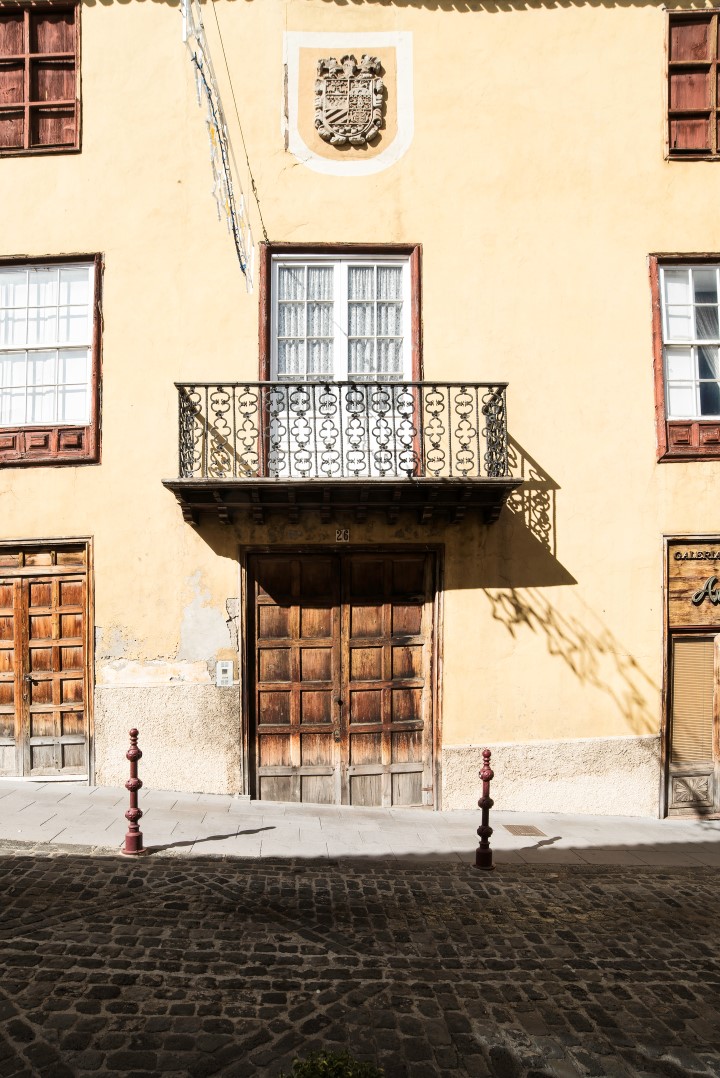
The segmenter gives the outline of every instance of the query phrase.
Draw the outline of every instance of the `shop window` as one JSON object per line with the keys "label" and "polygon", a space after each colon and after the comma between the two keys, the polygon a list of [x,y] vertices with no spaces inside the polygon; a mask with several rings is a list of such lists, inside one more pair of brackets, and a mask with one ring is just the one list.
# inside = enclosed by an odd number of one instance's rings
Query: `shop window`
{"label": "shop window", "polygon": [[0,464],[96,461],[98,448],[99,306],[100,259],[59,261],[40,263],[0,263]]}
{"label": "shop window", "polygon": [[0,6],[0,155],[57,152],[79,149],[79,4]]}
{"label": "shop window", "polygon": [[651,282],[654,299],[655,321],[654,331],[656,406],[659,459],[720,459],[720,260],[661,260],[651,258]]}

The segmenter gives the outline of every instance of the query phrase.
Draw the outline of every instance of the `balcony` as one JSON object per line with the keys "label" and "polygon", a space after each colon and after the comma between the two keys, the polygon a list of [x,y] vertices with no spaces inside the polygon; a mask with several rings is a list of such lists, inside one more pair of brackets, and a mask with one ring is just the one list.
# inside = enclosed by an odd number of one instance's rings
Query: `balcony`
{"label": "balcony", "polygon": [[291,522],[310,512],[329,522],[340,510],[361,521],[372,511],[381,511],[392,524],[402,511],[413,513],[422,524],[440,517],[457,523],[469,512],[478,512],[487,523],[495,521],[507,497],[522,482],[508,475],[506,383],[372,382],[284,382],[176,384],[179,397],[179,478],[163,482],[175,494],[186,520],[196,526],[202,512],[212,512],[228,525],[237,514],[249,513],[257,523],[264,523],[268,514],[282,512]]}

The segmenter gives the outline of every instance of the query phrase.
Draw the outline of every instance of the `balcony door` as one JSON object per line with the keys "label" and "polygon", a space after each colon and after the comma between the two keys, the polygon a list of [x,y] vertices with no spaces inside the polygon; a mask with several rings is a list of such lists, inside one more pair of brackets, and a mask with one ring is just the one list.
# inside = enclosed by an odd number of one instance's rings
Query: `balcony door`
{"label": "balcony door", "polygon": [[268,464],[272,474],[290,478],[380,477],[413,474],[417,435],[417,396],[407,384],[415,376],[412,331],[411,257],[379,258],[373,255],[339,257],[302,255],[276,257],[272,260],[270,379],[277,386],[268,397]]}
{"label": "balcony door", "polygon": [[258,554],[249,559],[250,601],[248,616],[251,718],[251,750],[256,798],[274,801],[390,807],[433,805],[433,669],[434,555],[424,552]]}

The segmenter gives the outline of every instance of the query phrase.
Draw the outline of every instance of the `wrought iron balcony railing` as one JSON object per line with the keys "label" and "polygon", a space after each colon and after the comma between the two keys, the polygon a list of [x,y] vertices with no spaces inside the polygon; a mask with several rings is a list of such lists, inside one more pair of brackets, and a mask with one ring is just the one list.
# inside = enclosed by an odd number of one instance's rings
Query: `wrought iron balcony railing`
{"label": "wrought iron balcony railing", "polygon": [[310,480],[406,478],[467,481],[508,477],[506,383],[485,384],[422,382],[285,382],[176,384],[179,394],[179,470],[181,479],[249,480],[262,479]]}

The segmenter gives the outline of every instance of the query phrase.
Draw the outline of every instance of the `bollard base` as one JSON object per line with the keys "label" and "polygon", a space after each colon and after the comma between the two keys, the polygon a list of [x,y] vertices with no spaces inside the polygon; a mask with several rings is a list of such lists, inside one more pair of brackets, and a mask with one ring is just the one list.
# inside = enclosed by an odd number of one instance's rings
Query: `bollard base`
{"label": "bollard base", "polygon": [[489,870],[494,870],[495,867],[492,861],[492,851],[478,851],[476,853],[475,867],[478,869]]}
{"label": "bollard base", "polygon": [[148,848],[143,848],[136,850],[129,850],[122,847],[119,852],[125,856],[139,856],[148,854],[152,851]]}

